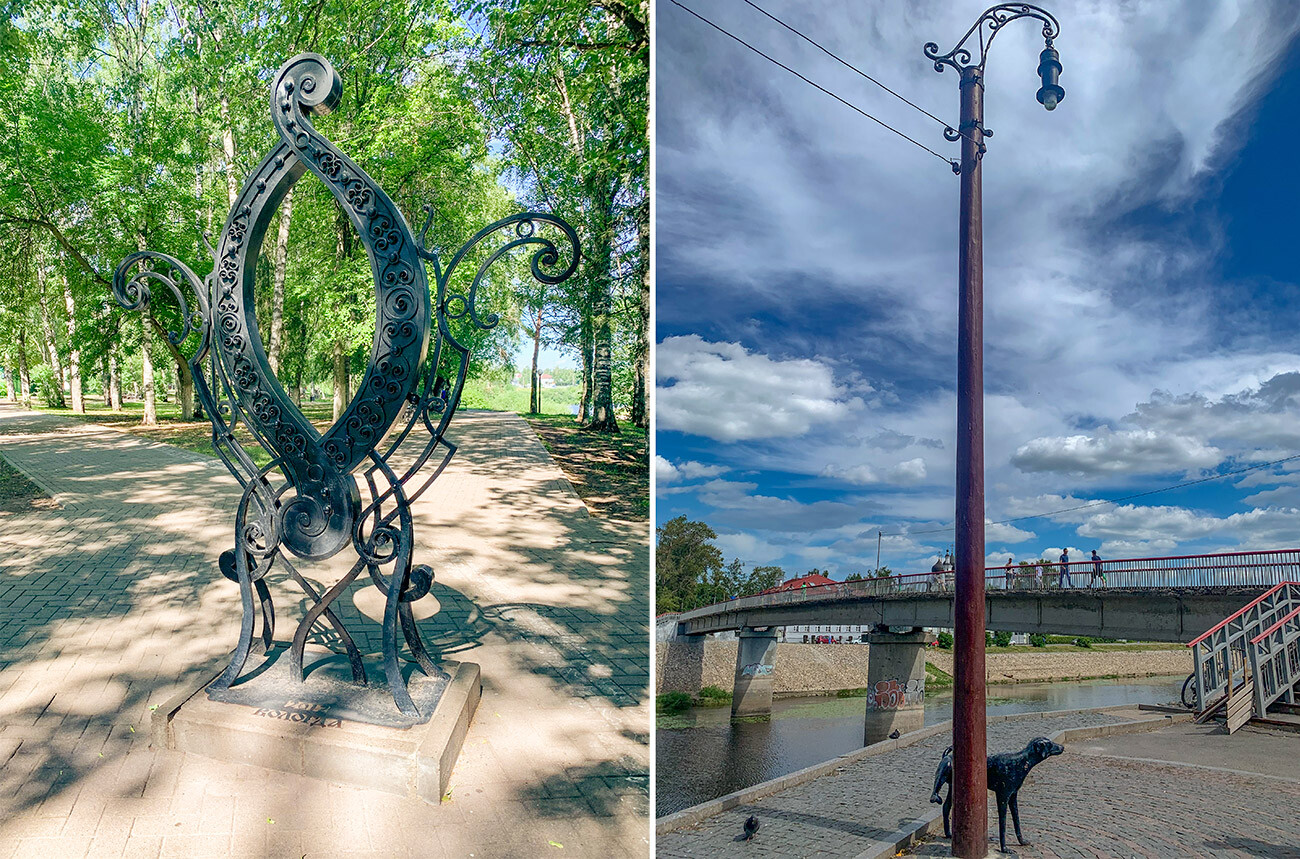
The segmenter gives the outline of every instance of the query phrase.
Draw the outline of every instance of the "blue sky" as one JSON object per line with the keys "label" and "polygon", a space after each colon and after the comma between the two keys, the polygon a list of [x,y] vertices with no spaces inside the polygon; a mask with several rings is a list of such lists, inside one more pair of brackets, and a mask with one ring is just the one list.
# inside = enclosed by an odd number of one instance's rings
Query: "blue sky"
{"label": "blue sky", "polygon": [[[1295,253],[1297,178],[1293,152],[1300,135],[1300,6],[1277,2],[1055,2],[1066,99],[1050,114],[1035,101],[1041,34],[1031,21],[1013,22],[998,38],[987,65],[986,125],[996,131],[984,160],[987,516],[993,522],[1139,493],[1300,453],[1300,257]],[[957,179],[946,166],[671,6],[661,2],[657,19],[656,520],[682,515],[711,524],[727,559],[844,574],[874,567],[880,530],[883,562],[897,572],[921,572],[951,544],[955,402]],[[1300,546],[1299,461],[1125,502],[987,527],[989,562],[1101,551],[1106,558]],[[758,2],[936,115],[957,122],[957,76],[935,73],[920,51],[927,40],[949,49],[985,6],[966,2]],[[958,157],[938,126],[735,0],[684,0],[699,12],[938,151]]]}

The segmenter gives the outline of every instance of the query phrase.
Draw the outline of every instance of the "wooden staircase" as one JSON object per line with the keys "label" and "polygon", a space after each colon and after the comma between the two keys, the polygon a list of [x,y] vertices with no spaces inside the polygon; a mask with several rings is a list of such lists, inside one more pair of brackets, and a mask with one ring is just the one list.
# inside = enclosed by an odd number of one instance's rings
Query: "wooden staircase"
{"label": "wooden staircase", "polygon": [[1265,717],[1269,707],[1277,702],[1295,705],[1300,694],[1300,583],[1284,582],[1274,587],[1189,644],[1193,649],[1196,684],[1199,702],[1207,702],[1196,716],[1197,723],[1223,717],[1230,735],[1252,719]]}

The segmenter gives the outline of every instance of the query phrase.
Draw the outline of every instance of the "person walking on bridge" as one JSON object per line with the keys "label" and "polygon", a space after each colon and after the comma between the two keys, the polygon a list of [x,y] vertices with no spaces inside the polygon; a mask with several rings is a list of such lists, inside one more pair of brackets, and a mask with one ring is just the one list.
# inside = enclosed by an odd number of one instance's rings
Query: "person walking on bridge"
{"label": "person walking on bridge", "polygon": [[1059,560],[1060,566],[1058,580],[1058,586],[1062,588],[1072,587],[1072,581],[1070,577],[1068,567],[1069,563],[1068,548],[1062,550]]}
{"label": "person walking on bridge", "polygon": [[1106,582],[1102,560],[1099,556],[1097,550],[1093,549],[1091,555],[1091,559],[1093,563],[1092,572],[1089,585],[1090,589],[1098,579],[1100,579],[1102,588],[1106,586]]}

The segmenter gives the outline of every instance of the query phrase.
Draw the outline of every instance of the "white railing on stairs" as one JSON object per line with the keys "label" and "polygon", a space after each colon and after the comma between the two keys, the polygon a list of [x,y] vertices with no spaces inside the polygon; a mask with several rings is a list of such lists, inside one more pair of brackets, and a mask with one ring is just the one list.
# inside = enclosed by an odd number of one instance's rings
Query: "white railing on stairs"
{"label": "white railing on stairs", "polygon": [[[1274,586],[1189,644],[1193,650],[1195,683],[1200,710],[1198,720],[1208,719],[1228,704],[1230,731],[1246,720],[1230,718],[1248,706],[1253,716],[1262,717],[1272,703],[1283,697],[1289,704],[1295,701],[1295,687],[1300,678],[1300,582],[1286,581]],[[1247,695],[1252,699],[1248,705],[1240,699]]]}

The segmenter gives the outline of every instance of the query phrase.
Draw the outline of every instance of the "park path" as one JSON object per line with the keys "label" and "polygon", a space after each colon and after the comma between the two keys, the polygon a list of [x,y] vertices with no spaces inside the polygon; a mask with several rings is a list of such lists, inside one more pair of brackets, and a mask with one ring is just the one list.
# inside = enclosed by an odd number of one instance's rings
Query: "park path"
{"label": "park path", "polygon": [[[230,544],[237,484],[215,460],[98,425],[0,406],[0,453],[60,501],[61,509],[0,518],[0,857],[237,856],[645,856],[648,852],[648,525],[593,519],[524,421],[513,415],[472,411],[458,416],[449,435],[461,449],[438,483],[414,507],[418,560],[432,564],[438,578],[420,626],[434,654],[481,664],[484,695],[451,779],[450,800],[437,808],[386,794],[148,748],[150,708],[195,682],[233,647],[239,616],[237,589],[215,572],[215,557]],[[376,609],[368,587],[358,587],[337,602],[350,628]],[[302,610],[286,588],[272,585],[281,615],[289,619]],[[338,569],[327,565],[312,577],[329,582]]]}

